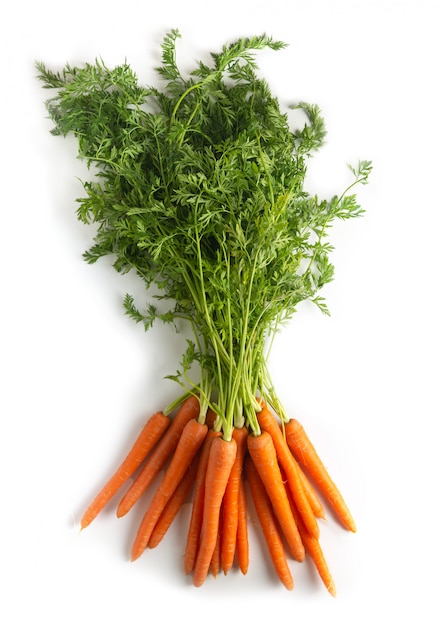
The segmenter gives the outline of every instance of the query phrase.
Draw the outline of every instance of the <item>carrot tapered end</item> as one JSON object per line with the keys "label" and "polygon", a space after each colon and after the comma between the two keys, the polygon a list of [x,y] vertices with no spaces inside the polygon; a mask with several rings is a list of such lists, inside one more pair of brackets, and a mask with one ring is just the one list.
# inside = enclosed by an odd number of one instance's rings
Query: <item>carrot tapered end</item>
{"label": "carrot tapered end", "polygon": [[328,592],[334,597],[336,597],[336,587],[334,582],[332,581],[327,588]]}

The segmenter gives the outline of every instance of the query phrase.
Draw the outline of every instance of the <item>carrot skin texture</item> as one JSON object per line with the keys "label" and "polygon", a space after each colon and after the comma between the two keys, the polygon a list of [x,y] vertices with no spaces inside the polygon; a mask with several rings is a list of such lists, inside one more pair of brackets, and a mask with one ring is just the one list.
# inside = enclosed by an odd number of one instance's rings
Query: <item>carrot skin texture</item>
{"label": "carrot skin texture", "polygon": [[223,514],[222,509],[223,508],[221,505],[219,525],[217,535],[216,542],[212,557],[210,563],[209,570],[212,576],[216,578],[220,571],[221,565],[221,545],[222,539],[221,530],[222,524],[221,522]]}
{"label": "carrot skin texture", "polygon": [[199,455],[195,459],[181,481],[168,501],[151,534],[148,544],[148,548],[153,549],[161,542],[185,501],[194,483],[197,469]]}
{"label": "carrot skin texture", "polygon": [[213,553],[215,549],[219,528],[220,511],[229,476],[236,457],[236,451],[237,445],[234,439],[227,441],[221,437],[214,439],[210,448],[205,481],[204,506],[200,543],[193,572],[193,584],[197,587],[201,586],[206,579]]}
{"label": "carrot skin texture", "polygon": [[247,457],[245,464],[246,474],[259,522],[276,572],[280,580],[288,590],[292,590],[294,587],[293,577],[288,565],[283,542],[274,512],[264,484],[254,463],[251,457]]}
{"label": "carrot skin texture", "polygon": [[307,498],[310,504],[312,510],[315,516],[320,519],[325,519],[325,513],[322,505],[312,485],[299,464],[298,464],[298,472]]}
{"label": "carrot skin texture", "polygon": [[348,531],[356,532],[356,525],[347,505],[342,495],[330,476],[322,461],[300,422],[295,419],[291,419],[285,425],[287,440],[289,446],[293,453],[306,470],[321,491],[327,499],[341,522]]}
{"label": "carrot skin texture", "polygon": [[248,434],[248,448],[250,455],[264,485],[273,507],[273,509],[289,546],[292,556],[300,562],[304,560],[305,556],[305,550],[300,537],[291,509],[278,463],[276,451],[273,442],[272,438],[268,432],[263,430],[259,436]]}
{"label": "carrot skin texture", "polygon": [[262,430],[267,431],[270,435],[273,441],[279,463],[284,470],[294,501],[303,520],[311,535],[315,537],[319,537],[319,529],[317,521],[305,492],[299,472],[297,463],[291,451],[286,442],[279,426],[277,422],[265,404],[262,409],[257,415],[258,421]]}
{"label": "carrot skin texture", "polygon": [[323,553],[321,546],[318,539],[311,536],[304,524],[297,510],[290,493],[289,494],[289,500],[292,507],[293,513],[298,525],[301,537],[306,550],[306,551],[313,561],[316,567],[318,573],[328,592],[334,597],[336,596],[336,587]]}
{"label": "carrot skin texture", "polygon": [[189,396],[179,408],[168,429],[153,450],[146,463],[135,480],[122,498],[117,509],[117,516],[121,517],[128,513],[142,495],[148,488],[174,452],[182,432],[185,426],[189,421],[198,417],[199,413],[199,400],[193,396]]}
{"label": "carrot skin texture", "polygon": [[236,552],[238,564],[241,571],[244,575],[247,573],[249,564],[249,543],[248,536],[247,515],[246,492],[244,472],[241,474],[238,498],[238,517],[237,540]]}
{"label": "carrot skin texture", "polygon": [[210,430],[213,429],[214,426],[218,416],[217,415],[213,409],[209,408],[206,413],[206,418],[205,422]]}
{"label": "carrot skin texture", "polygon": [[238,516],[238,503],[240,483],[245,453],[247,449],[247,441],[248,431],[244,426],[243,428],[235,428],[232,435],[236,442],[237,446],[236,458],[229,477],[223,503],[222,530],[221,559],[221,567],[225,575],[231,569],[234,559],[237,540]]}
{"label": "carrot skin texture", "polygon": [[207,433],[207,425],[200,423],[194,419],[188,422],[184,428],[175,452],[160,484],[144,516],[137,533],[133,546],[131,556],[132,560],[139,558],[148,544],[151,535],[156,524],[168,501],[188,470],[192,462],[199,450]]}
{"label": "carrot skin texture", "polygon": [[116,471],[107,482],[94,499],[85,512],[81,520],[81,529],[86,528],[95,518],[124,484],[140,466],[150,452],[161,438],[167,429],[170,422],[168,417],[161,412],[155,412],[147,421],[125,458]]}
{"label": "carrot skin texture", "polygon": [[222,436],[220,431],[209,430],[203,444],[198,464],[190,520],[186,543],[184,558],[184,570],[186,575],[189,575],[193,570],[199,546],[204,507],[204,501],[205,479],[210,449],[214,439]]}

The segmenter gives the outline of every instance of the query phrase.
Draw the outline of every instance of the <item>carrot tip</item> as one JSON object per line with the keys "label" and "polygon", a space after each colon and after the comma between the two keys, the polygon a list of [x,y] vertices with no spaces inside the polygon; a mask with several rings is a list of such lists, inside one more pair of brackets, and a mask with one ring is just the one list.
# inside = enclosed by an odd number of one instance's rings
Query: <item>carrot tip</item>
{"label": "carrot tip", "polygon": [[122,503],[120,503],[116,511],[116,517],[119,518],[120,518],[126,515],[130,509],[125,506],[122,506]]}
{"label": "carrot tip", "polygon": [[336,597],[336,588],[334,583],[331,583],[328,587],[327,589],[332,596],[335,597]]}
{"label": "carrot tip", "polygon": [[130,557],[131,562],[136,561],[144,552],[144,548],[142,549],[138,548],[137,550],[133,550],[131,554],[131,559]]}
{"label": "carrot tip", "polygon": [[357,531],[356,525],[352,518],[342,523],[347,531],[351,532],[356,533]]}

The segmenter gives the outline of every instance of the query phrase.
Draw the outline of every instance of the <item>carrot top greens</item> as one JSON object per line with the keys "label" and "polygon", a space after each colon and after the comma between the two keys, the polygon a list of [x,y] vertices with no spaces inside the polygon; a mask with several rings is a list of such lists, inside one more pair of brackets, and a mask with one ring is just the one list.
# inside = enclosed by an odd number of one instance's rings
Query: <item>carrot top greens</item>
{"label": "carrot top greens", "polygon": [[[294,314],[300,301],[312,300],[327,314],[326,302],[317,294],[333,277],[329,228],[334,220],[357,217],[363,212],[352,190],[356,183],[366,183],[372,164],[366,160],[351,168],[353,179],[343,194],[322,200],[304,190],[308,158],[322,145],[326,132],[318,106],[301,102],[295,106],[305,111],[307,122],[302,128],[291,128],[288,110],[284,112],[264,79],[259,76],[254,52],[267,48],[278,51],[286,45],[265,35],[236,41],[211,55],[211,65],[200,61],[188,76],[182,74],[176,62],[177,29],[164,37],[158,87],[140,87],[136,74],[126,63],[111,70],[100,60],[80,67],[67,66],[60,72],[53,72],[38,62],[39,78],[57,94],[46,102],[55,135],[75,134],[80,155],[92,169],[93,177],[83,183],[85,196],[78,200],[78,219],[98,226],[93,244],[84,256],[90,264],[110,254],[117,272],[135,271],[148,288],[155,287],[168,309],[160,311],[151,301],[141,310],[129,294],[123,301],[128,314],[147,329],[158,319],[171,324],[186,319],[194,332],[177,373],[171,377],[190,391],[199,393],[202,415],[210,405],[217,413],[224,438],[230,440],[234,426],[246,424],[252,433],[261,431],[256,417],[259,396],[283,413],[269,375],[265,348],[277,328]],[[200,380],[191,380],[190,367],[196,360],[200,365]]]}

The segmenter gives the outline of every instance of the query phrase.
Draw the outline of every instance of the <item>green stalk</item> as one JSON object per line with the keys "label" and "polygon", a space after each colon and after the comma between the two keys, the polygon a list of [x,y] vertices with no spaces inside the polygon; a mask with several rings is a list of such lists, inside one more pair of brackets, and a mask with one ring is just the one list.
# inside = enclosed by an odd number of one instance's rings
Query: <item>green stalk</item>
{"label": "green stalk", "polygon": [[[176,317],[189,320],[194,336],[182,358],[182,372],[173,377],[185,390],[166,410],[171,411],[191,393],[200,395],[202,421],[209,406],[220,415],[218,424],[227,440],[236,426],[245,422],[250,431],[259,434],[257,396],[264,396],[284,419],[285,415],[270,378],[267,361],[278,326],[293,313],[301,299],[310,299],[333,274],[324,240],[332,219],[354,217],[361,212],[352,195],[342,199],[356,183],[365,183],[372,164],[363,160],[353,172],[356,179],[336,201],[320,203],[303,189],[306,170],[304,157],[320,146],[325,130],[317,106],[301,103],[310,120],[304,130],[290,129],[286,112],[279,110],[266,82],[257,75],[253,53],[264,48],[279,49],[285,45],[266,36],[242,38],[212,54],[213,68],[201,62],[185,82],[176,64],[175,45],[179,33],[175,30],[163,39],[161,76],[167,80],[165,90],[140,88],[128,66],[108,71],[101,62],[54,73],[37,63],[43,85],[58,92],[46,103],[56,135],[72,134],[78,139],[78,156],[98,168],[100,184],[87,184],[87,197],[79,201],[78,218],[98,224],[94,245],[84,254],[89,263],[109,254],[116,255],[115,269],[122,272],[132,267],[148,287],[155,284],[176,307],[164,315],[151,306],[145,316],[129,305],[126,310],[136,322],[144,321],[146,330],[156,318],[169,322]],[[200,381],[191,381],[190,367],[195,360],[200,360]],[[304,265],[308,267],[304,276],[298,274]]]}

